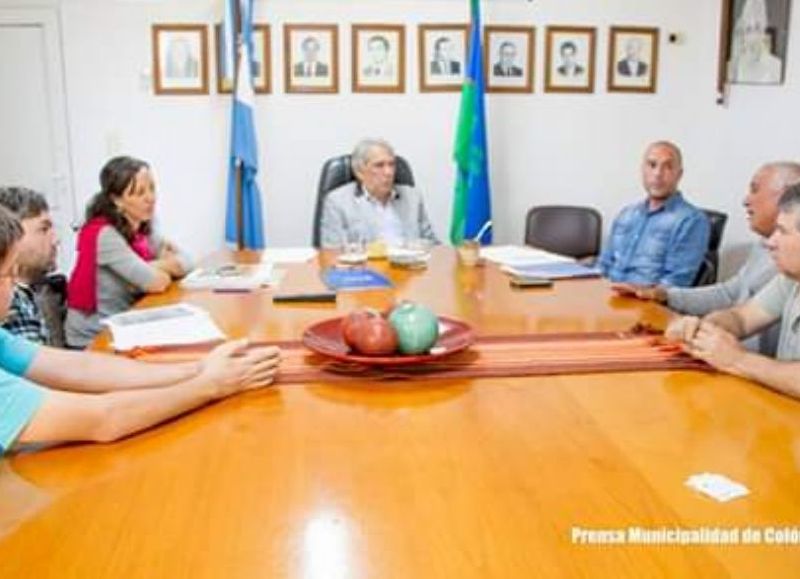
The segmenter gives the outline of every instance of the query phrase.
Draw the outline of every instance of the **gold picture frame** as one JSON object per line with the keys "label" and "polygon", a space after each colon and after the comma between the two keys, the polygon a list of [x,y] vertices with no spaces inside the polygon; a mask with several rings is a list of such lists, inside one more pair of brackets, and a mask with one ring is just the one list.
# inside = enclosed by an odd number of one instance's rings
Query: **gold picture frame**
{"label": "gold picture frame", "polygon": [[338,26],[334,24],[307,24],[284,24],[284,84],[286,93],[293,94],[315,93],[320,94],[334,94],[339,92],[339,65]]}
{"label": "gold picture frame", "polygon": [[[254,70],[254,93],[259,94],[271,94],[272,65],[271,60],[271,29],[269,24],[253,24]],[[233,91],[229,83],[225,82],[222,72],[221,33],[221,24],[215,24],[216,88],[219,94],[229,94]]]}
{"label": "gold picture frame", "polygon": [[418,29],[418,67],[420,92],[457,92],[461,90],[467,65],[469,24],[419,24]]}
{"label": "gold picture frame", "polygon": [[493,25],[484,27],[484,64],[486,92],[503,93],[534,93],[535,32],[535,28],[527,26],[515,26]]}
{"label": "gold picture frame", "polygon": [[352,72],[352,93],[405,93],[405,26],[393,24],[371,24],[353,24],[351,28]]}
{"label": "gold picture frame", "polygon": [[545,92],[570,93],[593,93],[595,85],[596,33],[595,27],[567,26],[548,26],[546,30],[545,71]]}
{"label": "gold picture frame", "polygon": [[659,29],[652,27],[612,26],[610,29],[607,76],[608,92],[656,93],[657,81],[659,46]]}
{"label": "gold picture frame", "polygon": [[154,24],[151,29],[154,90],[155,95],[203,95],[209,93],[208,50],[208,33],[206,24]]}

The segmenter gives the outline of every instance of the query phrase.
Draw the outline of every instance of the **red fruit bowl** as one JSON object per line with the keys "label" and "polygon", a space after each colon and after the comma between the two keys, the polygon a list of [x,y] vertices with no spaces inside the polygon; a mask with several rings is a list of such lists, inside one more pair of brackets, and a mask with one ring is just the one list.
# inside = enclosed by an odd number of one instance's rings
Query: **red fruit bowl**
{"label": "red fruit bowl", "polygon": [[445,317],[439,317],[439,338],[435,344],[428,353],[415,355],[393,354],[395,355],[373,356],[354,353],[342,338],[341,324],[344,319],[340,317],[319,322],[308,327],[303,333],[302,341],[305,346],[316,353],[341,361],[376,366],[403,366],[423,363],[450,355],[463,350],[470,346],[475,338],[473,331],[469,325],[461,321]]}

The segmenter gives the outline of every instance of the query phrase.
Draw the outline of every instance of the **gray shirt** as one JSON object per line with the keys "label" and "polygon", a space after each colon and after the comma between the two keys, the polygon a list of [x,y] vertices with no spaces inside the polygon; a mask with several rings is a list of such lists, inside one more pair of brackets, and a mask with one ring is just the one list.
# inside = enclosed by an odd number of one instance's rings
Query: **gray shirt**
{"label": "gray shirt", "polygon": [[[102,328],[101,321],[107,317],[128,310],[154,280],[156,276],[156,269],[134,252],[123,236],[114,227],[106,226],[100,231],[97,241],[97,310],[90,314],[72,308],[68,308],[65,326],[67,344],[73,347],[86,347]],[[178,258],[184,270],[188,272],[192,263],[186,254],[179,252]],[[152,248],[159,248],[163,240],[157,235],[152,233],[149,240]]]}
{"label": "gray shirt", "polygon": [[[342,247],[345,242],[357,239],[367,242],[374,241],[382,237],[383,218],[377,205],[381,203],[364,191],[358,183],[352,182],[340,187],[329,193],[325,198],[321,220],[321,246],[327,249],[337,249]],[[414,188],[397,184],[387,203],[387,208],[394,211],[401,225],[403,236],[407,239],[425,239],[435,243],[439,243],[426,212],[421,194]]]}
{"label": "gray shirt", "polygon": [[[775,264],[762,240],[753,245],[744,264],[733,276],[724,282],[708,286],[692,288],[667,287],[667,305],[672,309],[683,314],[703,316],[717,310],[726,309],[745,302],[751,298],[778,274]],[[745,345],[750,349],[758,351],[766,355],[774,355],[777,347],[780,324],[776,323],[759,334],[744,341]]]}
{"label": "gray shirt", "polygon": [[773,317],[781,320],[781,328],[776,358],[785,361],[800,361],[800,283],[784,275],[778,275],[753,298],[756,304]]}

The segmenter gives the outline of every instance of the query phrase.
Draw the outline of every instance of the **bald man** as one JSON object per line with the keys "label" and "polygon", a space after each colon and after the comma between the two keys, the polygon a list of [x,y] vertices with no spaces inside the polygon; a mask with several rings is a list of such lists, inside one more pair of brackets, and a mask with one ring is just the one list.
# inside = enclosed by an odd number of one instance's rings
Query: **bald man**
{"label": "bald man", "polygon": [[657,141],[648,146],[642,160],[642,182],[647,195],[645,199],[623,209],[614,221],[610,235],[598,263],[604,275],[612,281],[647,285],[684,286],[692,285],[708,247],[710,228],[708,219],[702,211],[685,200],[678,187],[683,171],[682,153],[675,144],[667,141]]}

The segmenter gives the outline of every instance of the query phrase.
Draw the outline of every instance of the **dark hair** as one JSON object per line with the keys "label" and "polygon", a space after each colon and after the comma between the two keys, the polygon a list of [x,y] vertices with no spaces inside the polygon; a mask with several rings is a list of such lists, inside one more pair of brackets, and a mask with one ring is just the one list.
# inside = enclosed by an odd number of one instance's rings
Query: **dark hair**
{"label": "dark hair", "polygon": [[0,261],[4,262],[7,258],[9,253],[13,247],[22,237],[24,232],[20,223],[13,213],[4,207],[0,206]]}
{"label": "dark hair", "polygon": [[49,211],[48,203],[43,195],[33,190],[23,187],[0,187],[0,204],[11,212],[20,220],[38,217],[42,213]]}
{"label": "dark hair", "polygon": [[320,50],[320,42],[316,37],[312,36],[307,36],[309,37],[304,38],[300,45],[303,50],[310,50],[310,45],[313,44],[316,50]]}
{"label": "dark hair", "polygon": [[381,43],[386,51],[390,50],[390,44],[388,40],[385,36],[381,35],[373,35],[367,40],[368,45],[377,42]]}
{"label": "dark hair", "polygon": [[434,50],[438,51],[442,49],[441,48],[442,44],[449,43],[451,42],[451,39],[446,36],[442,36],[437,39],[434,43]]}
{"label": "dark hair", "polygon": [[571,49],[573,53],[577,53],[577,45],[572,41],[564,41],[560,46],[559,50],[563,55],[563,52],[567,49]]}
{"label": "dark hair", "polygon": [[[800,183],[797,183],[787,188],[781,196],[778,202],[778,207],[780,211],[785,213],[794,211],[800,208]],[[800,216],[799,215],[794,225],[799,232],[800,230]]]}
{"label": "dark hair", "polygon": [[86,221],[99,217],[104,217],[120,232],[127,241],[132,241],[135,234],[139,232],[148,235],[151,229],[151,225],[149,221],[142,223],[138,232],[132,230],[129,222],[122,213],[118,210],[114,200],[122,196],[133,184],[138,173],[144,168],[150,168],[146,162],[129,156],[120,156],[111,159],[105,164],[100,173],[100,181],[101,189],[91,200],[87,206],[86,213]]}
{"label": "dark hair", "polygon": [[498,49],[498,54],[501,54],[506,47],[512,48],[516,53],[517,48],[516,44],[514,42],[506,40],[506,41],[501,42]]}

